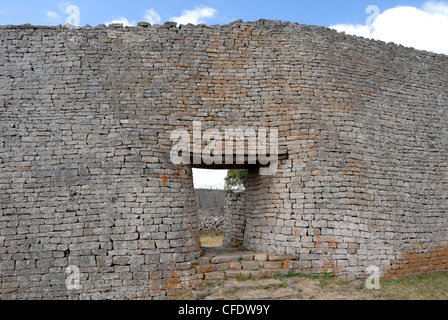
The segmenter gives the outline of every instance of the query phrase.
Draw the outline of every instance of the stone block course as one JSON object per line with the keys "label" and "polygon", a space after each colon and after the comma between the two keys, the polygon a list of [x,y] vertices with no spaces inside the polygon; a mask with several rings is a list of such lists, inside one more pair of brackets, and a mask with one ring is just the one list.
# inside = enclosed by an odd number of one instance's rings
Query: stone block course
{"label": "stone block course", "polygon": [[223,233],[224,217],[224,205],[227,194],[226,190],[206,189],[195,189],[195,198],[198,217],[199,218],[200,232],[203,235],[208,235],[210,234],[219,235]]}

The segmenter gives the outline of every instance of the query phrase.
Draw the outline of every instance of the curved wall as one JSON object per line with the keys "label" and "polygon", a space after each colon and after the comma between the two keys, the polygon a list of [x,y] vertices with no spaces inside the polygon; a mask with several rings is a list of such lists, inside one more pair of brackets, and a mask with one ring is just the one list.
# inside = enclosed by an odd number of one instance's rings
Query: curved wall
{"label": "curved wall", "polygon": [[[0,222],[0,280],[2,299],[72,298],[79,299],[161,298],[203,281],[191,264],[201,254],[191,168],[170,163],[171,131],[181,128],[191,129],[193,121],[202,121],[203,129],[241,126],[278,128],[280,148],[287,158],[282,158],[275,176],[260,176],[253,169],[249,175],[245,246],[254,250],[299,255],[298,271],[315,273],[330,272],[349,277],[365,277],[365,267],[377,264],[385,278],[448,268],[447,166],[448,162],[448,57],[342,34],[325,28],[267,21],[219,26],[140,26],[136,28],[93,28],[67,29],[58,27],[0,26]],[[67,289],[67,282],[73,274],[67,266],[78,267],[81,288]]]}

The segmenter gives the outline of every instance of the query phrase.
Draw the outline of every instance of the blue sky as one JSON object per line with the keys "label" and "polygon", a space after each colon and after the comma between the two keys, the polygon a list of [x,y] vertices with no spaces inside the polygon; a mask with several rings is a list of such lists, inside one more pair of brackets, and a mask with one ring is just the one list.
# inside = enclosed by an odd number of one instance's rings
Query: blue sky
{"label": "blue sky", "polygon": [[[167,21],[174,21],[180,24],[191,23],[195,24],[204,23],[208,25],[225,24],[240,19],[246,22],[261,19],[279,20],[328,27],[351,34],[400,44],[418,49],[439,53],[448,54],[448,1],[408,0],[349,0],[345,1],[323,0],[278,0],[274,1],[260,0],[200,0],[182,1],[178,0],[164,1],[139,0],[117,1],[74,0],[70,1],[60,0],[0,0],[0,25],[18,25],[28,23],[35,25],[63,25],[67,22],[82,26],[87,24],[93,26],[118,22],[133,26],[142,21],[161,24]],[[205,188],[223,188],[226,171],[212,171],[194,170],[195,186]],[[79,15],[73,10],[73,6],[79,11]]]}
{"label": "blue sky", "polygon": [[[391,1],[375,0],[350,0],[346,1],[322,0],[307,1],[295,0],[280,0],[274,1],[260,0],[256,1],[248,0],[210,0],[188,1],[173,0],[169,1],[134,0],[124,1],[110,0],[106,1],[84,0],[74,0],[69,3],[79,6],[80,12],[80,20],[81,26],[88,24],[94,26],[125,17],[130,21],[145,21],[145,11],[152,9],[160,16],[162,23],[173,17],[178,17],[182,15],[183,10],[192,10],[196,7],[208,7],[217,10],[216,14],[211,18],[206,18],[204,22],[208,25],[215,24],[225,24],[238,19],[246,21],[254,21],[260,19],[271,19],[323,26],[328,26],[341,23],[363,24],[368,16],[365,12],[366,7],[373,4],[384,10],[398,6],[412,6],[420,8],[427,1],[411,0],[395,0]],[[69,1],[53,0],[0,0],[0,24],[19,24],[30,23],[34,25],[51,25],[64,24],[67,15],[61,9]],[[47,16],[48,10],[61,16],[58,20],[56,16]]]}

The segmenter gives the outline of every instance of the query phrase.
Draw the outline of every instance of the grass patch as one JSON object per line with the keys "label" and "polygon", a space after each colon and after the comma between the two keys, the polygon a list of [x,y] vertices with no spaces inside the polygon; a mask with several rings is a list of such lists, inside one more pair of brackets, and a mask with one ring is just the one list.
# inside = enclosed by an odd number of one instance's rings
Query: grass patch
{"label": "grass patch", "polygon": [[209,282],[202,285],[204,286],[202,287],[207,288],[213,288],[218,286],[220,284],[218,284],[214,282]]}
{"label": "grass patch", "polygon": [[380,282],[381,288],[378,292],[380,296],[387,299],[400,300],[448,300],[448,272],[437,272],[439,273],[425,274],[389,281],[383,280]]}
{"label": "grass patch", "polygon": [[[274,278],[278,279],[285,278],[294,278],[296,277],[300,278],[315,279],[321,279],[326,277],[329,278],[329,276],[327,275],[322,276],[322,275],[309,274],[295,273],[290,271],[288,274],[284,275],[283,275],[280,273],[275,274],[274,277]],[[334,277],[334,276],[335,275],[331,276]]]}
{"label": "grass patch", "polygon": [[332,280],[326,279],[321,279],[319,282],[318,287],[319,285],[319,288],[323,289],[329,285],[330,285],[331,281]]}
{"label": "grass patch", "polygon": [[232,289],[230,290],[225,291],[225,294],[228,296],[232,296],[234,295],[239,291]]}
{"label": "grass patch", "polygon": [[321,278],[318,286],[322,289],[323,289],[328,286],[332,283],[334,282],[335,276],[334,274],[330,273],[325,273]]}
{"label": "grass patch", "polygon": [[336,276],[332,273],[326,273],[323,275],[315,275],[296,273],[290,271],[289,273],[284,275],[280,273],[276,273],[273,277],[276,279],[281,280],[287,278],[295,278],[295,277],[319,280],[319,287],[323,289],[325,287],[332,283],[335,277]]}
{"label": "grass patch", "polygon": [[242,282],[251,280],[255,280],[255,278],[251,275],[247,276],[241,276],[236,278],[236,279],[238,282]]}
{"label": "grass patch", "polygon": [[291,271],[289,272],[287,272],[289,273],[284,276],[287,278],[292,278],[297,277],[297,274]]}
{"label": "grass patch", "polygon": [[269,286],[263,286],[262,289],[267,290],[269,290],[273,287]]}

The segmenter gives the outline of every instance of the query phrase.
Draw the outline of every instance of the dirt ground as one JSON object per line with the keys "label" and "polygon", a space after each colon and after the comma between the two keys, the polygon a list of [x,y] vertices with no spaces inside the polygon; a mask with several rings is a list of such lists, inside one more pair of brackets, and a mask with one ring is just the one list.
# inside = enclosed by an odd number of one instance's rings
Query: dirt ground
{"label": "dirt ground", "polygon": [[[240,278],[207,284],[199,291],[190,291],[180,296],[169,298],[177,300],[276,300],[448,300],[448,271],[435,273],[412,276],[396,280],[382,281],[380,290],[366,289],[365,282],[361,280],[347,281],[329,275],[325,276],[310,276],[298,274],[290,274],[268,279]],[[222,234],[215,237],[207,236],[201,238],[202,247],[213,248],[222,244]]]}
{"label": "dirt ground", "polygon": [[179,300],[295,300],[448,300],[448,271],[431,275],[424,275],[392,281],[384,281],[380,290],[366,289],[364,281],[358,280],[349,282],[333,277],[309,277],[301,275],[292,275],[269,279],[239,279],[227,280],[217,283],[212,283],[203,287],[201,291],[188,292],[174,299]]}
{"label": "dirt ground", "polygon": [[201,246],[204,247],[217,247],[221,246],[223,241],[223,236],[221,235],[217,235],[219,236],[202,236],[201,239]]}

